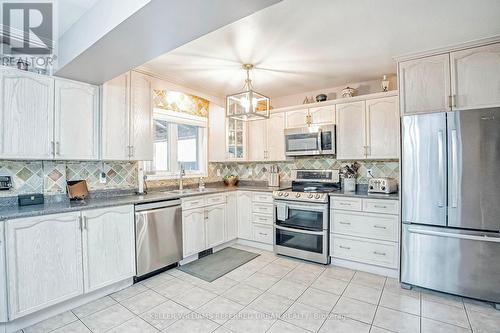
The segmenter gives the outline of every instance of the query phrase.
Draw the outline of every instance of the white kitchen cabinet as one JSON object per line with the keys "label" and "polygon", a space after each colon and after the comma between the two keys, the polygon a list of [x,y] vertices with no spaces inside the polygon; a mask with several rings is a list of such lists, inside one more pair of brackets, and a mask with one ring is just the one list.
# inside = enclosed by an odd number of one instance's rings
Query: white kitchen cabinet
{"label": "white kitchen cabinet", "polygon": [[335,105],[329,105],[331,106],[318,107],[309,109],[310,120],[312,125],[334,124],[335,122]]}
{"label": "white kitchen cabinet", "polygon": [[450,56],[451,62],[451,88],[453,99],[453,109],[458,110],[480,108],[496,107],[500,106],[500,43],[455,52],[451,52]]}
{"label": "white kitchen cabinet", "polygon": [[102,159],[107,160],[128,160],[130,157],[129,141],[130,123],[129,111],[130,95],[130,73],[128,72],[104,83],[102,87],[102,138],[101,143],[102,155]]}
{"label": "white kitchen cabinet", "polygon": [[131,78],[130,125],[130,154],[132,160],[153,160],[153,143],[152,104],[152,81],[150,77],[144,74],[132,71]]}
{"label": "white kitchen cabinet", "polygon": [[247,123],[240,120],[226,118],[226,124],[225,122],[226,130],[226,160],[231,161],[245,161],[248,155],[247,148],[247,132],[248,128]]}
{"label": "white kitchen cabinet", "polygon": [[286,128],[295,128],[304,127],[308,126],[309,120],[309,110],[307,109],[301,109],[303,110],[298,110],[290,111],[286,112]]}
{"label": "white kitchen cabinet", "polygon": [[248,159],[251,161],[262,161],[266,159],[267,155],[267,137],[266,139],[267,131],[267,120],[256,120],[248,123]]}
{"label": "white kitchen cabinet", "polygon": [[282,161],[286,160],[285,149],[284,131],[285,123],[285,113],[274,113],[276,114],[271,114],[269,120],[267,120],[266,137],[266,160],[273,161]]}
{"label": "white kitchen cabinet", "polygon": [[337,159],[351,160],[364,159],[366,158],[366,129],[365,131],[366,122],[365,101],[359,101],[350,103],[338,104],[336,109],[337,151]]}
{"label": "white kitchen cabinet", "polygon": [[225,241],[225,235],[226,213],[226,204],[218,204],[220,205],[211,206],[207,207],[205,212],[206,218],[206,248],[212,248],[219,245],[223,244]]}
{"label": "white kitchen cabinet", "polygon": [[238,218],[238,238],[253,240],[252,217],[252,192],[248,192],[238,191],[237,196]]}
{"label": "white kitchen cabinet", "polygon": [[84,289],[86,293],[122,281],[135,275],[135,245],[134,222],[134,208],[131,204],[127,206],[114,207],[85,211],[82,212],[83,224],[83,261]]}
{"label": "white kitchen cabinet", "polygon": [[205,208],[196,208],[194,209],[186,210],[182,212],[183,240],[183,257],[185,258],[198,253],[199,252],[205,250],[206,241],[205,224]]}
{"label": "white kitchen cabinet", "polygon": [[210,162],[222,162],[226,161],[227,157],[226,132],[226,126],[225,109],[214,104],[210,103],[209,107],[208,128],[209,135],[208,140],[208,147],[209,151],[208,156]]}
{"label": "white kitchen cabinet", "polygon": [[82,236],[79,222],[80,212],[17,219],[6,221],[6,241],[9,318],[14,319],[28,314],[82,294],[83,290],[82,265]]}
{"label": "white kitchen cabinet", "polygon": [[399,64],[399,91],[402,114],[406,114],[449,111],[451,107],[450,102],[451,93],[450,88],[450,61],[449,54],[443,54],[419,59],[401,62]]}
{"label": "white kitchen cabinet", "polygon": [[385,98],[369,100],[366,101],[366,143],[367,149],[366,153],[368,159],[397,159],[399,155],[399,143],[400,121],[398,102],[398,98],[395,96]]}
{"label": "white kitchen cabinet", "polygon": [[58,159],[73,160],[96,160],[100,157],[98,149],[99,143],[99,90],[97,86],[61,79],[55,79],[55,126],[54,130],[55,140],[54,158]]}
{"label": "white kitchen cabinet", "polygon": [[237,196],[237,192],[231,192],[227,194],[226,213],[226,222],[225,231],[226,229],[225,237],[225,241],[230,241],[236,239],[238,236],[238,217]]}
{"label": "white kitchen cabinet", "polygon": [[0,73],[0,100],[1,104],[0,111],[0,158],[7,159],[36,159],[45,160],[53,158],[54,142],[53,138],[54,114],[54,80],[50,77],[12,69],[1,68]]}

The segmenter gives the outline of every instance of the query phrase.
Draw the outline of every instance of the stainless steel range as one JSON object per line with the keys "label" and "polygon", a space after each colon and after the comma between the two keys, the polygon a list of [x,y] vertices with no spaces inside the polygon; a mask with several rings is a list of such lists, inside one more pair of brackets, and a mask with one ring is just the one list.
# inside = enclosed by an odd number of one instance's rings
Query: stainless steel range
{"label": "stainless steel range", "polygon": [[295,170],[291,190],[279,191],[273,191],[275,205],[274,238],[274,249],[275,253],[326,264],[330,264],[329,247],[329,193],[340,190],[339,170]]}

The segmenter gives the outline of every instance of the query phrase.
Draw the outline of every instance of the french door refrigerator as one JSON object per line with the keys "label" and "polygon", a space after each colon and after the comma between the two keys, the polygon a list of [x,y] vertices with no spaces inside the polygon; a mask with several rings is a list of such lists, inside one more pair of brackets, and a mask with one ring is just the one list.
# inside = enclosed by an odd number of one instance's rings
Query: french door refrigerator
{"label": "french door refrigerator", "polygon": [[500,303],[500,108],[405,116],[402,120],[402,221],[401,283],[494,302],[497,309]]}

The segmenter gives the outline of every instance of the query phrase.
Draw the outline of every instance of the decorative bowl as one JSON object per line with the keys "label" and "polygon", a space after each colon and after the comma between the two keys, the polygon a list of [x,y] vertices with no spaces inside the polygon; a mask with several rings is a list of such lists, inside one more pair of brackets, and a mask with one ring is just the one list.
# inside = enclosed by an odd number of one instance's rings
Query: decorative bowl
{"label": "decorative bowl", "polygon": [[327,95],[323,94],[320,94],[315,97],[317,103],[318,102],[322,102],[327,100]]}
{"label": "decorative bowl", "polygon": [[223,180],[226,185],[229,186],[236,186],[239,180],[238,176],[225,176]]}
{"label": "decorative bowl", "polygon": [[356,95],[357,91],[356,89],[349,87],[347,87],[342,90],[342,96],[343,98],[352,97]]}

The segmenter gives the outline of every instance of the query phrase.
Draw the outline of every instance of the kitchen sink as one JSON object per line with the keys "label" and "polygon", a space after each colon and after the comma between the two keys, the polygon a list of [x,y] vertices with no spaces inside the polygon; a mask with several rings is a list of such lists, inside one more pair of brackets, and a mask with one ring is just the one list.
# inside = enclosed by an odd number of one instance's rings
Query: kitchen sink
{"label": "kitchen sink", "polygon": [[211,190],[204,188],[206,189],[201,189],[195,188],[197,189],[191,189],[175,190],[165,191],[162,193],[171,194],[184,194],[201,193],[208,192]]}

